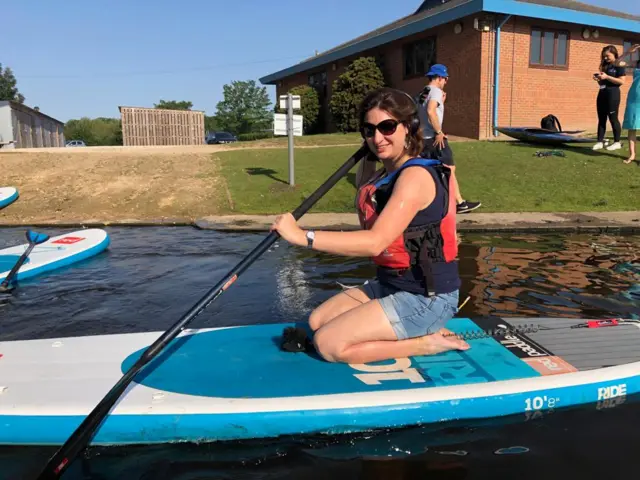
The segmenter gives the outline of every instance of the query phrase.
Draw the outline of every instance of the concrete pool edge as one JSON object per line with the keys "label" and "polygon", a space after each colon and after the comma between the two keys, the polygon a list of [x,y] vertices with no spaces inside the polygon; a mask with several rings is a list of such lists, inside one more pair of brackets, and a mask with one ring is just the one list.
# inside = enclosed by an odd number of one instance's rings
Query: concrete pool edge
{"label": "concrete pool edge", "polygon": [[[640,233],[640,211],[627,211],[625,212],[565,212],[559,213],[549,212],[541,213],[537,212],[471,213],[458,215],[458,232],[581,232]],[[195,220],[188,218],[136,219],[113,220],[89,219],[75,222],[48,220],[21,224],[5,223],[0,219],[0,228],[32,227],[39,228],[63,228],[125,226],[137,227],[160,226],[189,226],[204,230],[235,232],[267,232],[276,215],[217,215],[203,217]],[[318,213],[309,213],[302,218],[299,223],[304,228],[331,230],[354,230],[360,228],[356,214]]]}

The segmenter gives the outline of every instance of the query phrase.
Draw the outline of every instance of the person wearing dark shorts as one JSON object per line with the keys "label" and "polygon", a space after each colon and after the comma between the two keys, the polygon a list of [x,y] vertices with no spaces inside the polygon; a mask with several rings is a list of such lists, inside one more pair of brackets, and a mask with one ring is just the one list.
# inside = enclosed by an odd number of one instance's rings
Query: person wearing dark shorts
{"label": "person wearing dark shorts", "polygon": [[420,119],[423,133],[424,147],[421,154],[422,158],[436,159],[449,166],[454,180],[457,209],[457,213],[464,213],[472,211],[481,206],[481,202],[474,202],[463,200],[456,176],[454,158],[446,136],[441,129],[444,116],[444,104],[446,97],[444,89],[449,77],[446,66],[439,64],[434,64],[426,75],[430,81],[418,97]]}

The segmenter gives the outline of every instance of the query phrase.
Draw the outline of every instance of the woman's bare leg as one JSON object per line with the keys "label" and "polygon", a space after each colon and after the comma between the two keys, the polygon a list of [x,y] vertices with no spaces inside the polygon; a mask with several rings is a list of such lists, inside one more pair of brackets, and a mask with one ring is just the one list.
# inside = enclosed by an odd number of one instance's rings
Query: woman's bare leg
{"label": "woman's bare leg", "polygon": [[347,289],[335,295],[324,302],[311,312],[309,319],[309,325],[314,332],[338,316],[371,300],[361,287]]}
{"label": "woman's bare leg", "polygon": [[444,329],[435,334],[404,340],[398,340],[396,335],[380,304],[377,300],[372,300],[348,310],[327,322],[316,331],[314,337],[314,343],[317,351],[326,360],[332,362],[357,363],[365,363],[395,358],[404,358],[416,355],[429,355],[456,349],[465,350],[470,347],[467,343],[453,336],[448,337],[449,331]]}
{"label": "woman's bare leg", "polygon": [[629,147],[630,151],[630,155],[628,159],[623,161],[626,164],[628,164],[635,160],[636,156],[636,138],[637,138],[636,134],[637,134],[636,130],[629,130],[628,133]]}

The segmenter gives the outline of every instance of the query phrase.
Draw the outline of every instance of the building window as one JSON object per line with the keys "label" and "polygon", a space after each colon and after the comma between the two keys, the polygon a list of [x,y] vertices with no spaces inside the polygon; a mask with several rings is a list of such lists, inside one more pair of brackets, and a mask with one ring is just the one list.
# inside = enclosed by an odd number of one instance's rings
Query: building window
{"label": "building window", "polygon": [[312,87],[316,89],[319,93],[321,97],[320,100],[327,95],[327,75],[325,71],[314,73],[309,75],[308,80],[308,84]]}
{"label": "building window", "polygon": [[404,64],[404,78],[425,75],[430,67],[436,62],[436,37],[430,37],[413,43],[403,46]]}
{"label": "building window", "polygon": [[317,88],[326,85],[327,79],[327,77],[326,72],[322,71],[324,72],[320,72],[314,73],[309,75],[309,85]]}
{"label": "building window", "polygon": [[553,68],[561,68],[566,69],[568,66],[569,44],[569,36],[568,32],[534,28],[531,32],[530,43],[530,66]]}
{"label": "building window", "polygon": [[[637,51],[632,54],[630,59],[624,59],[627,63],[627,68],[632,69],[636,68],[640,59],[640,51]],[[627,51],[635,44],[640,43],[640,42],[624,41],[623,44],[623,53]]]}

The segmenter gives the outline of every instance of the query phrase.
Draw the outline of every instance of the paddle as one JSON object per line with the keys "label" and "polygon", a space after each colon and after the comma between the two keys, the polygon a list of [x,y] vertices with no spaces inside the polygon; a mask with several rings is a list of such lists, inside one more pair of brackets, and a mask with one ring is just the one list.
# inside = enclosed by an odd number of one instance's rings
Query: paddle
{"label": "paddle", "polygon": [[[279,238],[278,232],[273,231],[220,281],[206,293],[204,297],[197,303],[181,318],[158,338],[141,356],[111,389],[83,421],[64,444],[55,452],[37,478],[39,480],[58,479],[71,462],[89,443],[94,433],[131,382],[137,373],[154,358],[198,315],[211,303],[237,280],[238,276],[252,264],[259,256],[270,248]],[[293,216],[297,220],[301,217],[343,177],[362,158],[368,153],[368,147],[364,145],[348,160],[293,212]]]}
{"label": "paddle", "polygon": [[29,243],[28,247],[25,251],[19,258],[5,279],[0,285],[0,292],[5,293],[14,289],[9,285],[35,246],[45,242],[49,239],[48,235],[27,230],[26,233],[26,237]]}

